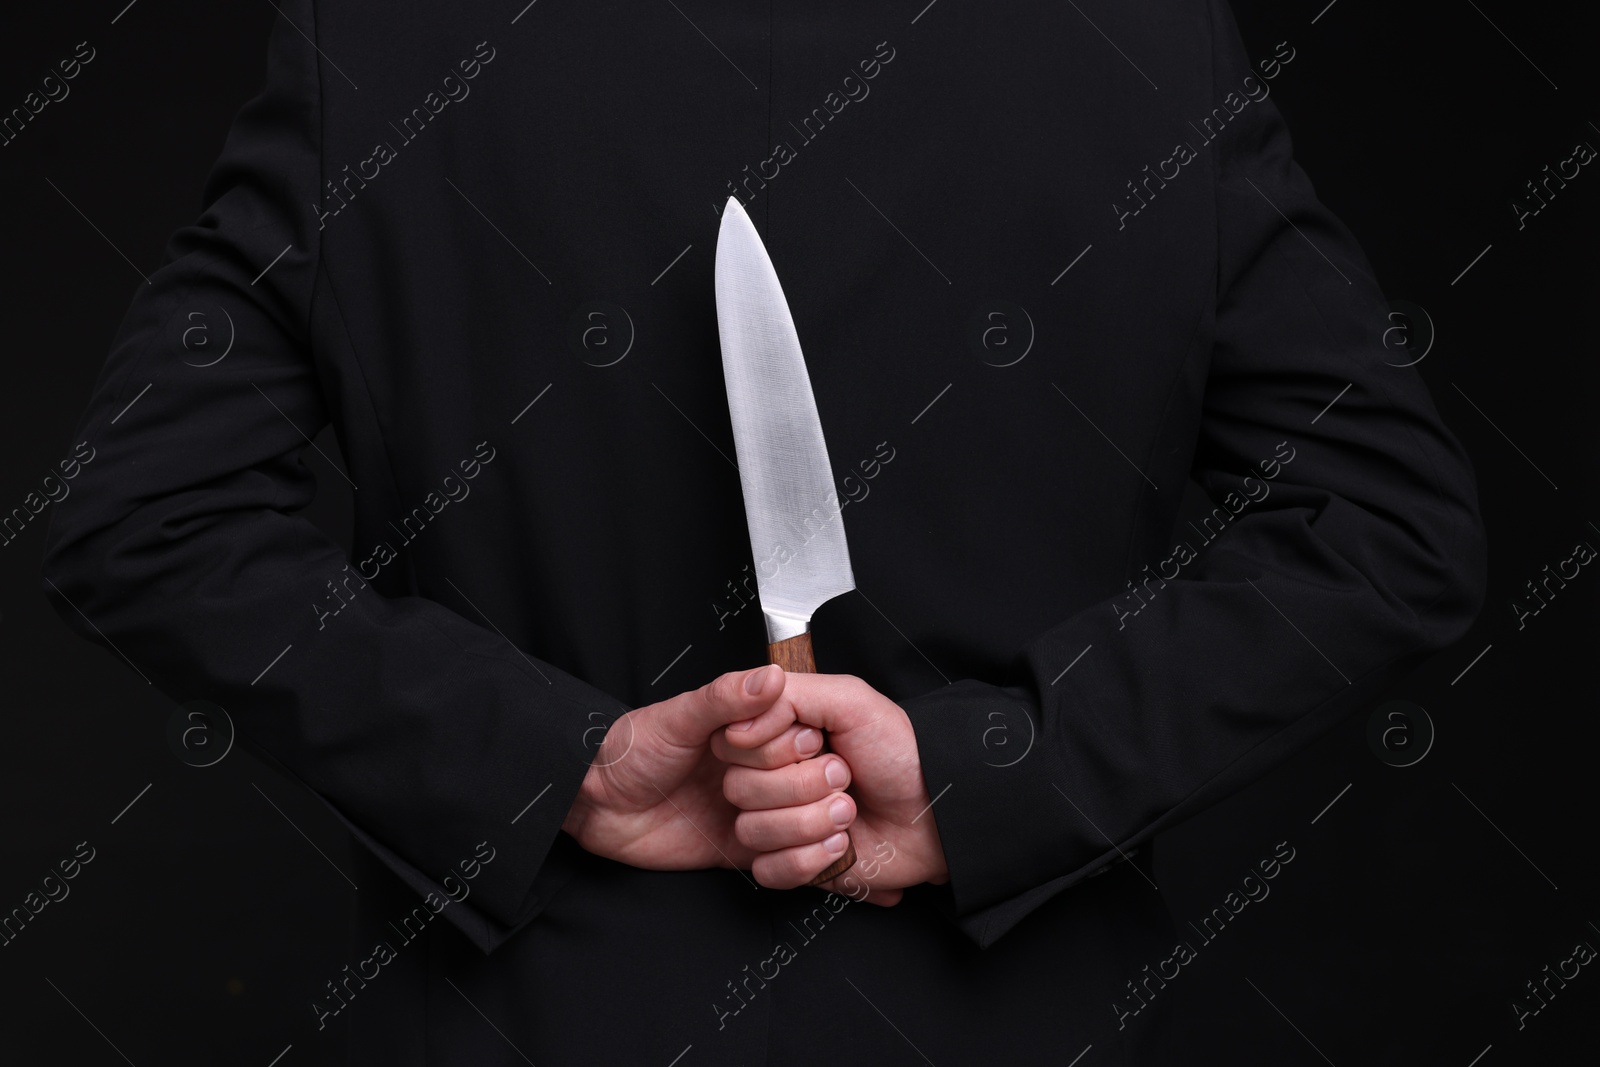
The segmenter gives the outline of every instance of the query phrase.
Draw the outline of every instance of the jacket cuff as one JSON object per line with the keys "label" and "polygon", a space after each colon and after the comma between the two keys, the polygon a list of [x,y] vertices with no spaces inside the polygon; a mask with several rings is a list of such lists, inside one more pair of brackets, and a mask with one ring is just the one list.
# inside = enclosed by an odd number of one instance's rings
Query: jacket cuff
{"label": "jacket cuff", "polygon": [[949,882],[931,899],[978,947],[986,947],[1052,896],[1124,858],[1113,845],[1093,828],[1056,777],[1038,712],[1024,689],[1005,689],[966,679],[900,703],[912,722],[925,781],[948,869]]}
{"label": "jacket cuff", "polygon": [[[584,861],[583,849],[561,828],[598,749],[588,741],[600,722],[610,723],[621,711],[620,705],[559,671],[547,668],[545,675],[553,691],[550,705],[522,707],[503,721],[494,750],[482,752],[476,780],[465,786],[480,796],[472,831],[445,848],[433,837],[432,854],[451,866],[424,871],[351,817],[320,791],[305,787],[324,802],[355,839],[440,916],[447,919],[486,955],[492,952],[538,916],[553,896],[567,883]],[[281,761],[261,752],[288,777],[300,780]],[[416,842],[396,841],[392,843],[415,854]]]}
{"label": "jacket cuff", "polygon": [[[370,852],[425,902],[432,895],[435,908],[445,901],[439,912],[485,955],[492,953],[538,917],[548,903],[578,869],[583,849],[565,833],[558,833],[542,861],[530,872],[526,864],[508,867],[507,884],[528,886],[515,919],[509,925],[489,916],[473,898],[475,883],[458,874],[447,888],[393,852],[334,807],[333,812],[361,846]],[[497,848],[494,861],[480,866],[485,874],[493,869],[494,863],[509,856],[509,852]]]}

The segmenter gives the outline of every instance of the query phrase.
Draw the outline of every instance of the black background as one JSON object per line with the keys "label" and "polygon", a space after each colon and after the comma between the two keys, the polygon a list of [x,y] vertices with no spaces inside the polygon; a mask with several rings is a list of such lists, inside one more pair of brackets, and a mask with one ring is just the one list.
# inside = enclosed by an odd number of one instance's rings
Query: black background
{"label": "black background", "polygon": [[[1600,163],[1589,165],[1519,231],[1512,198],[1582,141],[1600,148],[1595,72],[1596,19],[1576,4],[1237,0],[1234,6],[1253,58],[1288,40],[1298,58],[1271,87],[1320,196],[1359,237],[1389,298],[1426,309],[1391,360],[1417,359],[1444,416],[1474,458],[1491,546],[1489,603],[1471,633],[1388,694],[1424,706],[1437,735],[1419,763],[1388,766],[1369,743],[1365,709],[1262,782],[1160,839],[1157,878],[1179,925],[1199,920],[1284,840],[1296,858],[1165,993],[1190,1030],[1194,1063],[1544,1063],[1592,1052],[1600,967],[1588,966],[1520,1028],[1511,1001],[1582,942],[1600,947],[1592,736],[1599,577],[1586,569],[1520,631],[1510,602],[1583,539],[1600,547],[1595,404]],[[335,1063],[339,1022],[306,1041],[307,1000],[344,962],[344,928],[354,893],[337,871],[349,844],[322,806],[239,749],[205,770],[178,761],[165,734],[175,706],[114,656],[73,637],[39,593],[43,521],[0,549],[0,805],[0,911],[9,911],[84,840],[97,852],[69,888],[0,953],[0,1061],[9,1064],[268,1064],[295,1041],[279,1064]],[[197,216],[202,185],[231,119],[262,78],[270,2],[111,1],[10,8],[0,38],[0,108],[8,112],[84,39],[99,51],[59,101],[0,153],[3,247],[0,510],[10,511],[71,449],[70,435],[139,276],[160,263],[169,233]],[[321,466],[315,521],[348,544],[348,488]],[[317,443],[339,463],[331,433]]]}

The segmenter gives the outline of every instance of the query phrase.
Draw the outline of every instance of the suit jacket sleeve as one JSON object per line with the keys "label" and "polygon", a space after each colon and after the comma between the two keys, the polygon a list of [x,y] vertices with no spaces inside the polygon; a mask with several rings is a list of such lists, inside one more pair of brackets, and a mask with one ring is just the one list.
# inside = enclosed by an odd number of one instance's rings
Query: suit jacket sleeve
{"label": "suit jacket sleeve", "polygon": [[[309,326],[321,261],[319,73],[312,0],[283,3],[269,43],[267,83],[237,117],[206,185],[200,219],[174,232],[165,264],[138,286],[74,438],[92,458],[52,517],[44,558],[45,591],[64,619],[84,637],[108,646],[174,701],[205,699],[225,708],[244,743],[314,791],[396,874],[416,889],[456,900],[439,911],[488,952],[534,915],[560,872],[546,862],[590,759],[583,732],[623,710],[617,701],[431,600],[363,591],[334,619],[321,618],[313,605],[327,600],[330,581],[348,592],[361,586],[344,552],[298,513],[314,496],[314,480],[301,458],[309,442],[330,421]],[[382,442],[341,440],[346,453],[372,456]],[[210,347],[200,349],[191,331],[203,321]],[[231,329],[232,350],[217,362]]]}
{"label": "suit jacket sleeve", "polygon": [[[1226,530],[1180,567],[1170,565],[1133,592],[1084,607],[1019,650],[1019,684],[1003,687],[965,680],[903,702],[913,724],[930,793],[950,787],[933,809],[951,874],[947,899],[961,928],[980,945],[990,944],[1041,903],[1122,857],[1156,832],[1241,788],[1374,696],[1424,657],[1461,637],[1482,608],[1486,581],[1486,547],[1471,464],[1441,420],[1415,368],[1398,368],[1378,341],[1387,308],[1355,239],[1316,199],[1310,181],[1292,160],[1288,131],[1271,99],[1246,106],[1211,145],[1218,246],[1210,361],[1192,475],[1221,510]],[[1252,72],[1229,10],[1218,0],[1213,4],[1212,89],[1218,104]],[[994,723],[1008,724],[1006,759],[983,742]],[[1024,736],[1018,710],[1032,717],[1033,747],[1017,761]]]}

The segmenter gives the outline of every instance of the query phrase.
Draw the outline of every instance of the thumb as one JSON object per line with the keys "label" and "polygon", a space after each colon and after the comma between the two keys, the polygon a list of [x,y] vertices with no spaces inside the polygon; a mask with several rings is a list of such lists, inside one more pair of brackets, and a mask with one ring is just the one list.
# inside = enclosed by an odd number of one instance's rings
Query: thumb
{"label": "thumb", "polygon": [[860,731],[863,738],[877,736],[882,727],[887,699],[860,678],[848,675],[796,674],[786,678],[787,704],[792,706],[795,719],[799,722],[825,731],[831,736],[841,737],[853,731]]}
{"label": "thumb", "polygon": [[696,690],[680,694],[653,707],[652,724],[662,739],[681,747],[698,747],[706,745],[714,732],[734,722],[753,718],[770,708],[785,689],[785,673],[774,664],[747,671],[725,673]]}

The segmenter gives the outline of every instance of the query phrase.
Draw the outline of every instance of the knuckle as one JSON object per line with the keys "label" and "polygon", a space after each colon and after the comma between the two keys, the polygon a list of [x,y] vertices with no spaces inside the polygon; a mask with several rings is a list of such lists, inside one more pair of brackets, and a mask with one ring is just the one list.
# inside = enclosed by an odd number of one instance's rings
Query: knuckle
{"label": "knuckle", "polygon": [[803,870],[803,850],[793,850],[776,857],[777,874],[786,887],[795,887],[806,881],[808,877]]}
{"label": "knuckle", "polygon": [[768,813],[772,817],[762,825],[761,834],[765,849],[775,851],[795,846],[806,835],[800,820],[792,812]]}
{"label": "knuckle", "polygon": [[725,705],[730,703],[734,700],[739,680],[738,674],[729,672],[721,675],[711,681],[705,688],[708,703],[715,705]]}
{"label": "knuckle", "polygon": [[750,817],[750,813],[745,813],[736,817],[734,825],[735,837],[743,846],[760,851],[762,847],[759,832],[760,826],[758,821]]}
{"label": "knuckle", "polygon": [[814,768],[801,768],[801,772],[790,776],[787,782],[786,798],[790,804],[800,804],[809,802],[814,798],[820,778],[820,772]]}
{"label": "knuckle", "polygon": [[752,869],[760,883],[768,888],[781,889],[791,888],[798,884],[792,874],[794,865],[789,856],[765,855],[756,860]]}
{"label": "knuckle", "polygon": [[854,701],[862,701],[873,691],[870,685],[861,677],[852,675],[841,676],[846,695]]}
{"label": "knuckle", "polygon": [[[792,740],[786,742],[784,738],[780,737],[757,750],[760,766],[764,769],[771,770],[781,768],[792,762]],[[784,749],[787,744],[788,750]]]}
{"label": "knuckle", "polygon": [[810,843],[815,840],[816,822],[815,812],[808,808],[790,809],[790,817],[786,823],[791,846]]}

